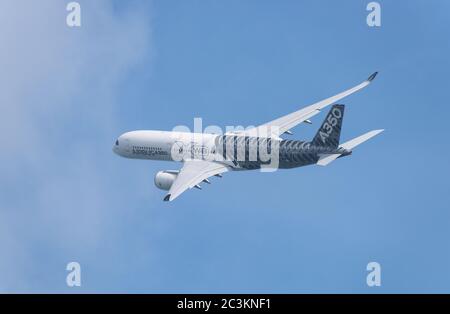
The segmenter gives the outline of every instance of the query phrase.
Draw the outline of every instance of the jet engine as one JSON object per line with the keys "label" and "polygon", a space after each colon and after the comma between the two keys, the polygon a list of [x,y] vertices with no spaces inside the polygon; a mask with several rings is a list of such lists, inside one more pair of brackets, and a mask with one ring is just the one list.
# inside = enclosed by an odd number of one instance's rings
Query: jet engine
{"label": "jet engine", "polygon": [[160,189],[165,190],[170,190],[171,187],[178,175],[178,171],[176,170],[166,170],[164,171],[160,171],[155,175],[154,182],[156,186]]}

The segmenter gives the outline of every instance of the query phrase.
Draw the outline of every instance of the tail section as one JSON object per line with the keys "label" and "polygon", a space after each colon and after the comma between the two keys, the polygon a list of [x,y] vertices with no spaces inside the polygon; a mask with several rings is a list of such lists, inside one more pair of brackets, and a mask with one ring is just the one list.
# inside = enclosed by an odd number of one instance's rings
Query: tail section
{"label": "tail section", "polygon": [[337,148],[339,144],[341,130],[344,113],[345,105],[333,105],[311,143],[312,145],[319,146],[324,146],[331,149]]}

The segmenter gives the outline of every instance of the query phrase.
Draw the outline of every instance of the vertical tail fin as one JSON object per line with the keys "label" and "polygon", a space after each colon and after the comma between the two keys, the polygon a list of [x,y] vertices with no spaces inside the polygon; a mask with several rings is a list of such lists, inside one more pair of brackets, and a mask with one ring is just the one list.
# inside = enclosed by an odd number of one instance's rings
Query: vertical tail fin
{"label": "vertical tail fin", "polygon": [[345,105],[333,105],[311,143],[312,145],[319,146],[325,146],[331,148],[337,148],[339,144],[341,130],[344,113]]}

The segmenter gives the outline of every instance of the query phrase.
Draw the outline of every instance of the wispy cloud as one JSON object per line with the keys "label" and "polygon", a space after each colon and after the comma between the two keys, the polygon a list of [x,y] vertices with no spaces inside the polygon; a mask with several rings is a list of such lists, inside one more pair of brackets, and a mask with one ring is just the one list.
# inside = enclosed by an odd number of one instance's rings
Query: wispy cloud
{"label": "wispy cloud", "polygon": [[112,169],[103,157],[110,153],[116,122],[117,90],[129,71],[147,61],[151,53],[150,7],[146,5],[126,5],[118,11],[111,1],[80,1],[82,9],[82,28],[68,28],[66,23],[65,1],[40,1],[36,2],[9,0],[0,3],[0,39],[2,46],[0,53],[0,92],[2,148],[0,159],[0,246],[2,250],[0,261],[0,291],[17,291],[44,290],[38,270],[33,269],[36,261],[45,260],[45,254],[73,256],[81,252],[86,256],[108,237],[114,223],[108,218],[117,200],[108,191],[110,184],[106,175]]}

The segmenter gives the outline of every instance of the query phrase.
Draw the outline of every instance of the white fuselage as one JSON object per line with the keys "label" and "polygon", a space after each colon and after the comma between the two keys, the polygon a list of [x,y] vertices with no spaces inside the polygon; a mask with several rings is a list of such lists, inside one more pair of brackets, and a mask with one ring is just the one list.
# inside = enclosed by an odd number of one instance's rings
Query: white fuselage
{"label": "white fuselage", "polygon": [[[128,132],[123,134],[118,138],[113,147],[113,151],[117,154],[123,157],[137,159],[143,159],[169,161],[184,161],[188,159],[197,159],[202,160],[217,159],[215,148],[215,142],[218,135],[213,134],[197,133],[146,130]],[[229,164],[225,160],[224,163]]]}

